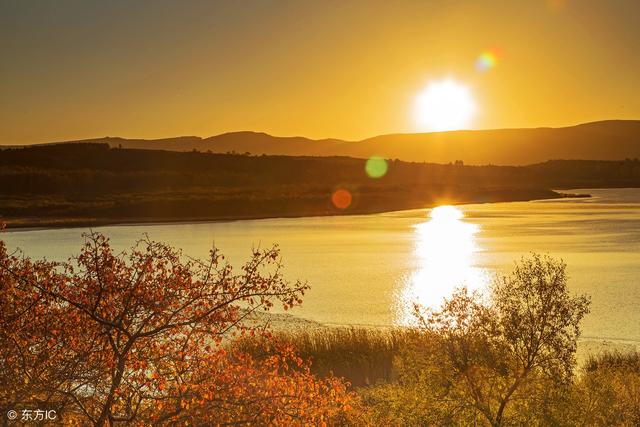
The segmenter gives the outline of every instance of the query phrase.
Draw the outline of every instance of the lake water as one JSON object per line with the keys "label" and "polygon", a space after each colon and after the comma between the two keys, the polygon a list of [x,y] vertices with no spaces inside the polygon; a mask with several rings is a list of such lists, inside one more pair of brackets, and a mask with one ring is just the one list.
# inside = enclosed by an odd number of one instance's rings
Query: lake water
{"label": "lake water", "polygon": [[[590,294],[592,301],[591,312],[583,323],[584,338],[630,341],[640,341],[640,189],[581,189],[574,192],[593,194],[593,198],[469,205],[368,215],[257,220],[209,223],[106,226],[94,229],[108,235],[117,249],[126,248],[146,232],[151,238],[182,248],[187,255],[205,257],[213,242],[236,265],[248,258],[252,245],[267,246],[277,242],[281,247],[287,278],[308,280],[312,287],[305,298],[303,306],[293,310],[292,314],[325,323],[369,325],[393,325],[410,323],[411,317],[406,308],[414,301],[434,306],[455,287],[462,284],[481,289],[497,274],[509,271],[514,261],[530,252],[546,253],[563,259],[568,265],[571,291]],[[28,256],[62,260],[77,252],[82,242],[82,229],[6,231],[1,235],[11,248],[21,247]]]}

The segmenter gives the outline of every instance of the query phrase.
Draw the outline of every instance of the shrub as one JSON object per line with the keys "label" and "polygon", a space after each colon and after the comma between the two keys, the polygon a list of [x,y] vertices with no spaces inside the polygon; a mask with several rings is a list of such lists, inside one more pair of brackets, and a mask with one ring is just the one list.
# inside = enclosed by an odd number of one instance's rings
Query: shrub
{"label": "shrub", "polygon": [[588,425],[601,426],[640,426],[640,353],[621,353],[606,353],[590,358],[583,368],[577,386],[576,405],[579,409],[580,418]]}
{"label": "shrub", "polygon": [[[428,345],[414,348],[407,354],[402,381],[421,390],[423,398],[439,417],[440,423],[504,425],[508,423],[532,424],[545,397],[544,391],[551,385],[556,389],[571,382],[575,366],[575,354],[580,321],[588,311],[589,300],[583,296],[572,297],[567,291],[566,264],[546,256],[533,255],[517,264],[512,274],[495,280],[487,298],[463,289],[458,290],[438,311],[415,307],[420,327],[430,339]],[[421,365],[411,367],[413,360],[422,360]]]}
{"label": "shrub", "polygon": [[299,303],[307,285],[299,282],[291,283],[283,280],[278,249],[255,250],[238,275],[215,248],[206,260],[186,259],[171,247],[144,238],[127,253],[114,254],[105,236],[91,232],[77,257],[64,263],[38,261],[8,253],[5,244],[0,242],[0,403],[50,401],[60,405],[67,418],[98,426],[120,422],[141,425],[184,422],[195,424],[248,423],[256,425],[326,424],[350,411],[352,399],[342,381],[332,378],[319,380],[310,373],[305,363],[284,345],[268,358],[257,360],[244,353],[227,351],[223,343],[231,334],[262,334],[261,326],[245,322],[251,313],[281,304],[285,309]]}

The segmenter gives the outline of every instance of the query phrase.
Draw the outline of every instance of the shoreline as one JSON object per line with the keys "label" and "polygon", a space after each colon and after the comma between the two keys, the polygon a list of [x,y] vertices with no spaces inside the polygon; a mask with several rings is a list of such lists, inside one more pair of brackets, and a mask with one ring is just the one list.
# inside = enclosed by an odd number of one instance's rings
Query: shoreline
{"label": "shoreline", "polygon": [[[393,325],[389,324],[374,324],[324,322],[304,317],[294,313],[276,312],[270,313],[259,313],[258,317],[270,322],[272,326],[290,326],[309,325],[315,328],[343,328],[366,329],[399,329],[406,328],[406,326]],[[636,339],[619,337],[605,337],[589,335],[581,335],[579,341],[586,343],[590,342],[597,343],[610,343],[621,346],[635,346],[640,348],[640,338]]]}
{"label": "shoreline", "polygon": [[[12,232],[94,227],[115,226],[131,226],[206,223],[231,222],[248,220],[308,218],[318,217],[367,215],[421,209],[429,209],[441,204],[432,203],[408,207],[401,207],[397,206],[388,208],[356,209],[352,211],[342,213],[334,211],[316,212],[304,212],[276,215],[278,214],[217,215],[202,217],[185,217],[177,218],[173,217],[131,218],[65,218],[41,220],[36,218],[0,218],[0,225],[3,220],[6,225],[4,232]],[[569,190],[535,190],[535,196],[541,196],[540,191],[547,192],[546,197],[527,197],[523,195],[503,199],[499,197],[493,200],[481,200],[473,199],[452,201],[448,204],[457,205],[524,202],[573,198],[589,198],[591,194],[580,194],[564,192]]]}
{"label": "shoreline", "polygon": [[[290,313],[260,313],[253,319],[269,324],[273,331],[293,335],[302,331],[312,333],[328,329],[361,329],[387,331],[392,331],[407,328],[402,326],[392,325],[341,324],[341,323],[321,322],[294,314]],[[583,335],[578,338],[578,346],[576,350],[576,356],[579,368],[591,357],[601,354],[608,353],[624,353],[638,351],[640,350],[640,340],[636,340],[625,338],[617,338],[599,337]]]}

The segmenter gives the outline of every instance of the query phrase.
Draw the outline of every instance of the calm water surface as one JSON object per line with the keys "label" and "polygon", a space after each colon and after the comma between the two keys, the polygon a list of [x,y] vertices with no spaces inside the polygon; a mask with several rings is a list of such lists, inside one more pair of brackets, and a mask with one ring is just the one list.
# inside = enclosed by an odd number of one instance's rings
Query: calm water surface
{"label": "calm water surface", "polygon": [[[563,258],[568,265],[571,290],[592,296],[592,310],[584,322],[584,338],[640,341],[640,189],[575,190],[592,194],[593,198],[440,207],[433,210],[425,209],[370,215],[257,220],[211,223],[112,226],[95,228],[109,236],[117,249],[124,249],[146,233],[152,238],[183,248],[185,253],[192,256],[205,257],[214,242],[235,265],[247,259],[252,246],[280,244],[288,278],[308,280],[312,287],[305,298],[303,306],[294,310],[293,314],[326,323],[372,325],[407,324],[412,320],[407,308],[414,301],[435,306],[458,285],[482,288],[497,274],[508,272],[515,260],[530,252],[540,252]],[[28,256],[62,260],[77,252],[82,242],[82,229],[58,229],[5,232],[1,235],[11,248],[21,247]]]}

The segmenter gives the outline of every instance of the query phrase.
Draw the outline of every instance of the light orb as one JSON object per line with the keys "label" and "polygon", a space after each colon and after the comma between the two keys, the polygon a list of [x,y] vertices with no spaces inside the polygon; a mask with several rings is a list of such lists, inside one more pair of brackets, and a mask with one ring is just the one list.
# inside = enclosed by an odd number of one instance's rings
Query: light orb
{"label": "light orb", "polygon": [[435,81],[428,84],[424,91],[417,96],[415,106],[416,121],[421,130],[438,131],[444,131],[461,129],[468,126],[476,110],[476,106],[472,95],[469,89],[465,86],[451,79],[446,79]]}

